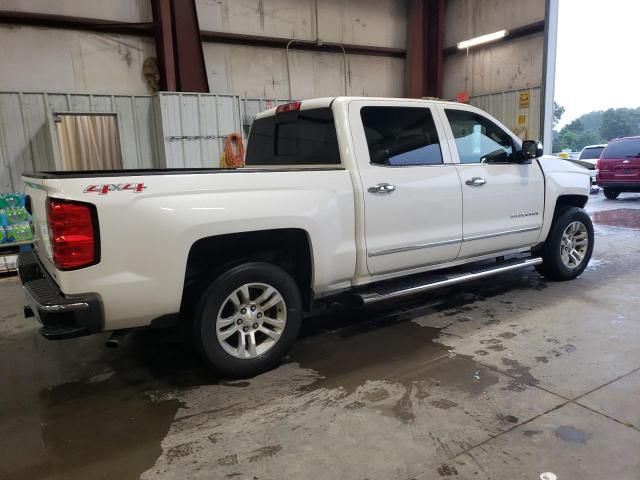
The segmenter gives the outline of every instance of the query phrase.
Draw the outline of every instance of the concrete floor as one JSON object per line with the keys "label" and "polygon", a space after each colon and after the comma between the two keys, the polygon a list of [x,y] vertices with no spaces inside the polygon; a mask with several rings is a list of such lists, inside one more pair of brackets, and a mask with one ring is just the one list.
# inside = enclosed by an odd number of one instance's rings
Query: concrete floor
{"label": "concrete floor", "polygon": [[84,479],[104,478],[185,479],[411,479],[538,479],[543,472],[552,472],[560,479],[640,479],[640,273],[640,195],[623,195],[613,202],[593,194],[588,208],[599,223],[593,261],[581,278],[569,283],[549,283],[530,270],[434,293],[380,309],[333,312],[309,320],[291,358],[277,370],[247,381],[223,382],[207,375],[177,334],[151,332],[136,335],[118,352],[103,349],[104,336],[50,343],[37,335],[34,321],[21,319],[22,294],[16,278],[0,280],[0,479]]}

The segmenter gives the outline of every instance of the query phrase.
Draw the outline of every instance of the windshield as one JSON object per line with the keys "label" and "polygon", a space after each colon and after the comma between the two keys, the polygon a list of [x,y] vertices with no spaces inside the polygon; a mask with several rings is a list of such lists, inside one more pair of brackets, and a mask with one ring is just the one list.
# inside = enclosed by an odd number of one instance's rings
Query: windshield
{"label": "windshield", "polygon": [[605,149],[603,154],[603,158],[627,158],[632,157],[636,158],[640,157],[640,138],[629,138],[609,143]]}
{"label": "windshield", "polygon": [[600,155],[604,149],[604,147],[590,147],[583,149],[583,150],[580,155],[579,159],[581,160],[592,159],[597,159],[601,156]]}

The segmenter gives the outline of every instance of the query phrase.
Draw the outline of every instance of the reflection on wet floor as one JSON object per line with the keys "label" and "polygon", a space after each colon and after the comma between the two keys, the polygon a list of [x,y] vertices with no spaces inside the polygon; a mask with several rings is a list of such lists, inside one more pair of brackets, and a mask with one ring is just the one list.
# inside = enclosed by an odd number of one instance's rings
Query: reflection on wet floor
{"label": "reflection on wet floor", "polygon": [[595,212],[590,213],[594,223],[603,225],[628,228],[636,229],[640,229],[640,209],[635,209],[621,208],[623,209],[618,209]]}
{"label": "reflection on wet floor", "polygon": [[4,445],[0,450],[0,479],[39,479],[136,478],[150,466],[161,452],[160,442],[168,430],[180,403],[176,400],[157,399],[157,384],[131,348],[112,354],[105,352],[100,338],[53,343],[42,339],[33,330],[6,339],[0,353],[0,412],[0,437],[11,442],[0,441]]}

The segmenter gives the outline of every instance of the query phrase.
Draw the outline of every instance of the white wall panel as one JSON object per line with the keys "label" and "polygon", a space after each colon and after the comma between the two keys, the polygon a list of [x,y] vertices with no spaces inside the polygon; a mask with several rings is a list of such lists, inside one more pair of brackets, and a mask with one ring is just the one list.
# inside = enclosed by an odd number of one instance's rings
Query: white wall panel
{"label": "white wall panel", "polygon": [[[542,71],[544,38],[543,34],[540,34],[498,44],[490,48],[483,48],[469,53],[469,82],[468,89],[471,96],[483,95],[491,93],[529,88],[540,87],[542,80]],[[465,72],[467,59],[465,54],[461,52],[445,57],[444,70],[443,97],[448,99],[455,98],[456,93],[465,91]]]}
{"label": "white wall panel", "polygon": [[[239,95],[252,98],[289,98],[285,51],[277,49],[205,43],[204,50],[210,88],[213,91]],[[343,56],[339,54],[293,50],[290,53],[292,97],[301,99],[344,94],[344,77]],[[401,97],[403,92],[405,61],[400,58],[354,55],[347,55],[347,94],[352,95],[383,96]]]}
{"label": "white wall panel", "polygon": [[73,16],[130,22],[152,22],[151,5],[149,0],[31,0],[0,0],[0,10]]}
{"label": "white wall panel", "polygon": [[313,0],[196,0],[200,29],[207,30],[287,38],[310,39],[313,35],[314,24],[313,17],[314,13]]}
{"label": "white wall panel", "polygon": [[[200,28],[205,30],[278,37],[283,38],[316,39],[314,0],[197,0]],[[323,41],[404,48],[406,44],[407,0],[318,0],[318,35]]]}
{"label": "white wall panel", "polygon": [[405,48],[407,37],[407,0],[318,0],[319,35],[322,40],[351,44],[371,45],[398,48]]}
{"label": "white wall panel", "polygon": [[142,66],[145,59],[156,55],[153,39],[136,37],[33,27],[16,27],[0,26],[0,91],[56,91],[74,93],[92,92],[97,93],[136,95],[149,93],[142,74]]}

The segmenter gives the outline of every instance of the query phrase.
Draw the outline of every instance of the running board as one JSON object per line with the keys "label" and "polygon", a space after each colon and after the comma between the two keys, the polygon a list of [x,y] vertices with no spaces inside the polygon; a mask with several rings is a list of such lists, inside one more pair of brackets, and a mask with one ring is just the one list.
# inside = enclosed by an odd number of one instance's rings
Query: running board
{"label": "running board", "polygon": [[393,286],[380,285],[371,289],[354,294],[355,300],[363,306],[416,294],[436,289],[484,278],[498,274],[542,264],[542,257],[532,257],[524,259],[506,260],[489,266],[485,265],[468,270],[464,273],[448,274],[436,274],[432,273],[421,277],[403,281],[399,286],[396,282]]}

